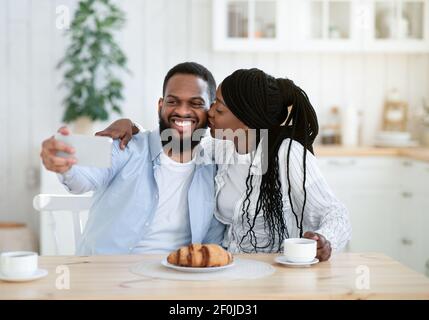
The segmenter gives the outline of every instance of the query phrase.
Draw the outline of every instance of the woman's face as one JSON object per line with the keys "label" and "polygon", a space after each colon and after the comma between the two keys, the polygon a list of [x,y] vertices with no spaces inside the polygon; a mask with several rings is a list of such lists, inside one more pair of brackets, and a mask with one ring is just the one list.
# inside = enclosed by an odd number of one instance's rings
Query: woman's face
{"label": "woman's face", "polygon": [[234,132],[242,130],[247,130],[248,128],[245,124],[234,115],[226,105],[223,99],[221,89],[221,85],[219,85],[216,92],[216,99],[209,110],[208,115],[208,121],[212,137],[215,137],[215,130],[224,130],[229,129]]}

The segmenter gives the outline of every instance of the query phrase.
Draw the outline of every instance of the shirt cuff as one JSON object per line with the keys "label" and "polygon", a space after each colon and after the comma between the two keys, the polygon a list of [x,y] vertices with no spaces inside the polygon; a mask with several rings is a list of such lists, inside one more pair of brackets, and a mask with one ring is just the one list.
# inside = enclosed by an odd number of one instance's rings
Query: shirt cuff
{"label": "shirt cuff", "polygon": [[138,123],[133,121],[133,123],[132,121],[133,125],[139,129],[139,132],[144,132],[145,131],[143,127],[139,124]]}
{"label": "shirt cuff", "polygon": [[68,182],[73,178],[75,173],[74,166],[72,166],[69,170],[63,173],[57,173],[57,176],[59,180],[62,184],[66,184]]}

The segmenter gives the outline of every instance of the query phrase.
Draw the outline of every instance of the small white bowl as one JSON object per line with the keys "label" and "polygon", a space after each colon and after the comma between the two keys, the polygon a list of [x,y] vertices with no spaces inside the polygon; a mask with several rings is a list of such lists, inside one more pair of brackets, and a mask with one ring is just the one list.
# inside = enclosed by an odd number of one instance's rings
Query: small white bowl
{"label": "small white bowl", "polygon": [[283,243],[284,247],[284,255],[287,261],[298,263],[303,263],[310,262],[314,260],[317,254],[317,241],[311,239],[299,238],[288,238],[290,239],[285,239]]}
{"label": "small white bowl", "polygon": [[0,254],[0,273],[7,277],[11,277],[15,278],[26,277],[33,275],[38,269],[38,254],[34,252],[22,251],[15,251],[13,252],[4,252]]}

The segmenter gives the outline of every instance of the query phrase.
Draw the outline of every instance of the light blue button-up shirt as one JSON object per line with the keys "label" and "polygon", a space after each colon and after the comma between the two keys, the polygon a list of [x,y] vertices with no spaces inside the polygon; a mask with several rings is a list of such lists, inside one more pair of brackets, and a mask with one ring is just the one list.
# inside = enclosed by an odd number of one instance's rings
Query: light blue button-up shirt
{"label": "light blue button-up shirt", "polygon": [[[120,150],[118,141],[114,141],[112,156],[112,167],[105,169],[75,165],[59,178],[70,192],[77,194],[94,191],[93,202],[81,241],[77,249],[77,254],[82,255],[107,254],[129,254],[144,235],[150,227],[158,204],[158,193],[163,191],[158,189],[154,174],[155,168],[160,165],[159,156],[163,152],[159,130],[141,132],[133,137],[125,150]],[[210,159],[204,158],[204,150],[200,143],[199,150],[193,153],[198,157],[195,170],[188,194],[188,201],[192,243],[222,243],[225,226],[214,218],[215,199],[214,178],[216,167]]]}

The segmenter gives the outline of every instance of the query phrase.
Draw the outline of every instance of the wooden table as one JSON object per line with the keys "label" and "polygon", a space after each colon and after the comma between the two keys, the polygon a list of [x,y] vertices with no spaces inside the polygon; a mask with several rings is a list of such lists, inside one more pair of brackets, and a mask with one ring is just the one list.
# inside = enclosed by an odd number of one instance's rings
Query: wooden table
{"label": "wooden table", "polygon": [[[161,260],[162,256],[146,255],[75,257],[71,256],[40,257],[40,267],[48,269],[49,275],[43,279],[26,283],[12,283],[0,282],[0,299],[367,299],[429,299],[429,279],[417,273],[384,255],[376,253],[342,253],[332,257],[330,261],[304,268],[290,268],[274,263],[274,254],[236,255],[243,259],[255,259],[275,265],[276,271],[272,276],[256,280],[212,281],[178,281],[144,278],[130,272],[129,267],[146,259],[157,259]],[[70,273],[70,289],[58,290],[55,282],[61,282],[62,271],[61,265],[68,266]],[[369,271],[369,290],[355,284],[366,285],[361,277]]]}

